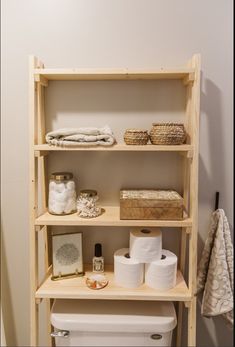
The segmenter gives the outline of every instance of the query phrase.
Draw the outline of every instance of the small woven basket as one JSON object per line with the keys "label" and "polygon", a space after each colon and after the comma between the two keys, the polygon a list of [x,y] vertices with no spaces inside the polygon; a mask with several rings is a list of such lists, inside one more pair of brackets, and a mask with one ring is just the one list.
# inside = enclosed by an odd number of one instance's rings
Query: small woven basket
{"label": "small woven basket", "polygon": [[179,145],[184,143],[186,139],[186,132],[183,124],[181,123],[152,123],[152,128],[150,132],[150,140],[152,144],[157,145]]}
{"label": "small woven basket", "polygon": [[125,132],[124,136],[124,140],[127,145],[145,145],[148,143],[149,137],[148,132],[147,130],[131,129],[127,129]]}

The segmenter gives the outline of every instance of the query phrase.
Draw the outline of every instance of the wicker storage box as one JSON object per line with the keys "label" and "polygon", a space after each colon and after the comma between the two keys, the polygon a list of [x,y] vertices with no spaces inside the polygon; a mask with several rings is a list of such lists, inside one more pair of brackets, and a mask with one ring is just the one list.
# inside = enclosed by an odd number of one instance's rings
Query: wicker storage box
{"label": "wicker storage box", "polygon": [[186,139],[186,134],[185,129],[183,124],[179,123],[153,123],[152,128],[150,132],[150,140],[152,144],[157,145],[179,145],[184,143]]}
{"label": "wicker storage box", "polygon": [[127,129],[125,132],[124,136],[124,140],[127,145],[146,145],[149,139],[148,131],[147,130],[131,129]]}
{"label": "wicker storage box", "polygon": [[183,199],[176,191],[168,190],[120,190],[120,219],[128,219],[132,220],[136,219],[151,220],[157,219],[162,220],[183,220]]}

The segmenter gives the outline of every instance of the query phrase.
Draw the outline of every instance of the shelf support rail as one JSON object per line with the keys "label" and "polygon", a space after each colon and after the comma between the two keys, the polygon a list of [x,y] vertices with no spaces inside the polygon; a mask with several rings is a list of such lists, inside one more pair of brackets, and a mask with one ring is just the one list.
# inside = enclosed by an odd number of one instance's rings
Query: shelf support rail
{"label": "shelf support rail", "polygon": [[[30,346],[38,346],[39,340],[39,301],[34,297],[39,284],[38,267],[38,234],[35,227],[35,221],[38,216],[38,212],[40,209],[45,212],[47,204],[47,195],[46,164],[46,160],[44,156],[36,157],[34,151],[34,146],[44,142],[45,132],[44,88],[49,84],[46,78],[42,76],[35,76],[34,74],[35,68],[44,68],[43,63],[39,61],[36,57],[32,56],[30,57],[29,76],[29,105],[30,127],[30,285],[31,289],[30,304]],[[48,226],[44,226],[43,231],[45,254],[44,262],[45,264],[45,272],[47,272],[51,262],[50,255]],[[47,308],[48,322],[50,322],[50,316],[52,300],[47,300]],[[48,323],[48,346],[52,346],[52,340],[50,336],[51,328],[50,323]],[[41,193],[41,203],[38,207],[39,195],[38,189],[39,181],[42,188]]]}
{"label": "shelf support rail", "polygon": [[[184,276],[185,274],[186,255],[187,243],[189,244],[189,252],[188,256],[189,260],[188,286],[191,294],[191,301],[184,303],[187,308],[188,320],[188,346],[196,346],[196,296],[195,298],[196,286],[197,260],[197,243],[198,221],[198,172],[199,138],[200,88],[200,77],[201,59],[199,54],[193,56],[189,62],[188,67],[194,69],[195,73],[190,74],[184,79],[184,83],[187,87],[186,122],[185,120],[185,125],[188,136],[187,142],[193,144],[193,156],[188,156],[190,160],[184,159],[184,204],[189,212],[189,216],[192,220],[192,228],[188,229],[188,232],[182,232],[181,237],[181,243],[180,252],[181,256],[180,261],[180,268]],[[179,302],[178,309],[177,346],[181,346],[183,311],[183,304]]]}
{"label": "shelf support rail", "polygon": [[196,346],[196,296],[197,264],[197,244],[198,222],[198,176],[199,154],[199,127],[200,105],[200,79],[201,59],[199,54],[193,56],[191,63],[193,68],[195,68],[195,78],[194,83],[189,85],[188,87],[191,93],[191,103],[190,107],[191,113],[190,121],[189,125],[191,140],[194,147],[194,155],[189,164],[190,176],[189,182],[190,186],[190,198],[189,202],[190,216],[192,219],[192,231],[189,237],[189,289],[191,293],[192,299],[190,306],[188,309],[188,346]]}

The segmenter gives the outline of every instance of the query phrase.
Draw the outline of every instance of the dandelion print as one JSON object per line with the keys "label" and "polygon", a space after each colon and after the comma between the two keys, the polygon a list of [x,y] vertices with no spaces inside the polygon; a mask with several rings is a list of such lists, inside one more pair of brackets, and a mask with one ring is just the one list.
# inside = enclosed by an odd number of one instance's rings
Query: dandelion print
{"label": "dandelion print", "polygon": [[56,259],[58,262],[60,264],[64,266],[69,265],[71,265],[77,262],[79,258],[79,251],[77,247],[74,244],[70,243],[65,243],[67,244],[63,244],[56,252]]}

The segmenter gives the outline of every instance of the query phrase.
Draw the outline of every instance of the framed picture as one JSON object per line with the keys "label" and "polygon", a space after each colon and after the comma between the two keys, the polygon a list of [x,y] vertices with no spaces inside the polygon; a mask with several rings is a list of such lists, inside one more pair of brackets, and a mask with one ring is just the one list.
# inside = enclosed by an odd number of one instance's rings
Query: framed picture
{"label": "framed picture", "polygon": [[76,232],[74,233],[69,233],[53,235],[52,237],[53,265],[53,269],[52,280],[56,280],[71,277],[81,276],[84,275],[83,268],[82,240],[82,232]]}

